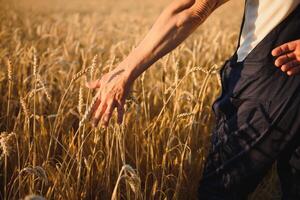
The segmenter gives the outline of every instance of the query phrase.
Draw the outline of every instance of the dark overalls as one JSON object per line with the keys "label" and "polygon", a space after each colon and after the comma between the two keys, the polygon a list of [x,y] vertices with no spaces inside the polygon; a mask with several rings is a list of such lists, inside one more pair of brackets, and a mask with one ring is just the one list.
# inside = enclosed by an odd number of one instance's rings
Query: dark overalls
{"label": "dark overalls", "polygon": [[207,158],[202,180],[199,185],[198,196],[200,200],[227,200],[246,199],[248,194],[253,191],[266,174],[276,160],[279,177],[281,182],[283,199],[294,200],[300,200],[300,75],[289,76],[274,65],[274,59],[271,54],[272,49],[287,42],[300,39],[300,4],[287,18],[270,32],[248,55],[243,62],[237,62],[236,52],[223,66],[220,72],[222,83],[222,93],[215,101],[212,107],[216,117],[216,124],[212,133],[212,145]]}

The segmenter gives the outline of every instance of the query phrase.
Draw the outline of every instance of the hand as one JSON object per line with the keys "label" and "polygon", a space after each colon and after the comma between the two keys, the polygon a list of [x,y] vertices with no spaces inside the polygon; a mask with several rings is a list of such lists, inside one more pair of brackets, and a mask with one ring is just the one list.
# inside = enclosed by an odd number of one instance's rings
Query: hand
{"label": "hand", "polygon": [[278,67],[280,67],[283,72],[287,72],[287,73],[289,76],[299,74],[300,72],[300,40],[294,40],[296,41],[289,42],[280,46],[276,48],[272,51],[272,55],[275,57],[277,57],[275,61],[275,65]]}
{"label": "hand", "polygon": [[121,125],[124,113],[124,108],[125,100],[129,93],[131,84],[128,80],[128,76],[125,75],[125,69],[116,69],[110,72],[103,75],[101,79],[100,79],[87,83],[86,86],[91,89],[97,89],[97,92],[94,98],[98,98],[93,106],[90,114],[92,121],[93,126],[97,126],[101,119],[101,124],[107,127],[110,119],[112,115],[114,109],[117,108],[118,116],[118,123]]}

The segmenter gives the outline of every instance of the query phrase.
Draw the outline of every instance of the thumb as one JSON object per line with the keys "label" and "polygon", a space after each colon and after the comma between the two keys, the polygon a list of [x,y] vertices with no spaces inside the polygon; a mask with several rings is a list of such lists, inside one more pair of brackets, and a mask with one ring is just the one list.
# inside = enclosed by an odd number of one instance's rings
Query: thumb
{"label": "thumb", "polygon": [[99,88],[101,84],[100,85],[100,80],[96,80],[94,81],[86,82],[85,86],[86,84],[86,88],[87,86],[90,90],[91,89]]}

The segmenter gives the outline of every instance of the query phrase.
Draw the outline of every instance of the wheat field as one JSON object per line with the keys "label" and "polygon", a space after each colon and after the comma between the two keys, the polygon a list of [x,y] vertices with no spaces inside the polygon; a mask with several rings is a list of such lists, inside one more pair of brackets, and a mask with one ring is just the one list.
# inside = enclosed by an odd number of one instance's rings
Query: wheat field
{"label": "wheat field", "polygon": [[[0,172],[1,199],[34,199],[32,195],[39,195],[39,199],[106,199],[196,199],[197,188],[207,151],[209,147],[210,131],[214,124],[214,117],[210,107],[220,91],[220,82],[218,72],[223,63],[235,51],[243,9],[243,2],[234,0],[218,10],[181,45],[171,53],[160,60],[135,81],[130,97],[126,101],[126,112],[123,124],[118,126],[115,115],[106,129],[100,127],[94,128],[87,122],[79,125],[92,99],[94,92],[85,87],[85,82],[98,78],[115,67],[145,35],[162,10],[171,0],[154,1],[148,0],[90,0],[84,1],[76,0],[54,1],[40,0],[24,0],[6,1],[0,0],[0,131],[1,156],[0,161]],[[249,199],[279,199],[278,180],[274,168]]]}

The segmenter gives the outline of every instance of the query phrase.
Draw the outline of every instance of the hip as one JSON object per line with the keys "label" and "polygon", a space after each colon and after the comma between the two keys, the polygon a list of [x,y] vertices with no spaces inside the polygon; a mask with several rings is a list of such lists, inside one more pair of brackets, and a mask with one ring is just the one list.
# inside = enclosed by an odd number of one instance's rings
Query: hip
{"label": "hip", "polygon": [[[236,109],[246,102],[252,105],[256,104],[262,106],[266,112],[272,116],[276,109],[278,109],[278,105],[284,104],[286,102],[300,104],[300,75],[289,76],[283,72],[272,63],[274,62],[246,62],[248,61],[240,62],[235,62],[234,59],[230,59],[225,62],[220,71],[221,82],[222,88],[220,96],[214,102],[212,107],[218,119],[222,115],[230,119],[232,114],[236,114],[237,110]],[[246,110],[248,106],[244,106]]]}

